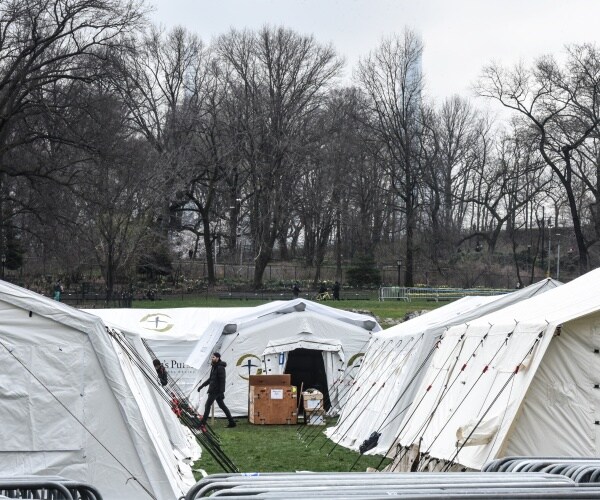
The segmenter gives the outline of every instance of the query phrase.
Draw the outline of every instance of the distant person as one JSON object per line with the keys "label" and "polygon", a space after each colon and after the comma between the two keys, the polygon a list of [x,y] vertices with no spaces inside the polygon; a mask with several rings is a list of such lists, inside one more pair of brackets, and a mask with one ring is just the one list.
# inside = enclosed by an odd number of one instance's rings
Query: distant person
{"label": "distant person", "polygon": [[229,410],[225,404],[224,399],[226,376],[226,363],[221,360],[221,356],[219,352],[214,352],[211,357],[211,371],[208,380],[199,386],[198,393],[204,387],[208,386],[208,397],[205,405],[205,409],[200,424],[205,425],[210,412],[211,407],[215,401],[228,419],[228,428],[236,427],[236,423],[233,419]]}
{"label": "distant person", "polygon": [[340,300],[340,284],[337,280],[332,287],[333,296],[333,300]]}
{"label": "distant person", "polygon": [[64,290],[61,280],[60,279],[55,283],[53,291],[53,298],[56,302],[61,300],[61,296]]}
{"label": "distant person", "polygon": [[160,382],[163,387],[165,387],[168,383],[168,375],[167,371],[165,367],[158,359],[154,359],[153,364],[157,373]]}
{"label": "distant person", "polygon": [[292,288],[293,296],[294,298],[298,298],[301,291],[298,284],[296,283],[295,283]]}
{"label": "distant person", "polygon": [[327,288],[324,283],[321,283],[319,289],[319,294],[324,294],[327,290]]}

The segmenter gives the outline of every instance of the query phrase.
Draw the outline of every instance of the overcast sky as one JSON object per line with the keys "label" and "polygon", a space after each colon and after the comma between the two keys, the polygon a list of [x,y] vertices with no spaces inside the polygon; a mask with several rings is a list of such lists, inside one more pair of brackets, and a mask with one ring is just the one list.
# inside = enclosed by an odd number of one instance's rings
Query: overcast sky
{"label": "overcast sky", "polygon": [[484,65],[494,61],[511,65],[521,60],[528,62],[540,55],[549,53],[560,54],[566,43],[597,42],[600,35],[600,0],[148,0],[155,8],[151,19],[167,28],[181,24],[196,33],[206,42],[232,28],[259,28],[265,24],[282,25],[303,34],[313,34],[317,40],[326,43],[330,42],[347,61],[346,72],[348,80],[359,57],[376,48],[383,36],[401,32],[407,26],[422,36],[424,44],[423,68],[426,81],[426,93],[438,101],[453,94],[472,97],[470,87]]}

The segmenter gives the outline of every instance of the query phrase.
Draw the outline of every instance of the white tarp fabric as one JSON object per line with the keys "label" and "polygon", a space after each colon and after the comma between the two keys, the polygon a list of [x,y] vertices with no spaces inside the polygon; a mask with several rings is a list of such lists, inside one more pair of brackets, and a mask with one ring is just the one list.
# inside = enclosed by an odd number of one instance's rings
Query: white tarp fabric
{"label": "white tarp fabric", "polygon": [[488,297],[466,297],[378,333],[374,334],[357,377],[346,390],[347,396],[337,426],[326,430],[326,434],[339,445],[356,450],[374,431],[381,434],[376,446],[366,453],[385,454],[394,443],[405,418],[411,415],[409,408],[419,389],[440,337],[450,326],[462,323],[552,289],[559,285],[555,280],[547,279],[523,289],[507,294]]}
{"label": "white tarp fabric", "polygon": [[[600,345],[600,296],[598,292],[600,273],[597,269],[567,284],[495,312],[450,328],[441,341],[421,386],[422,400],[416,398],[408,412],[410,416],[399,436],[398,444],[402,447],[419,446],[420,453],[426,453],[433,460],[421,463],[421,467],[432,467],[433,462],[452,463],[478,470],[487,461],[508,455],[579,456],[597,456],[600,452],[600,441],[596,438],[600,409],[599,383],[600,363],[599,351]],[[402,462],[400,453],[396,459],[399,466]]]}
{"label": "white tarp fabric", "polygon": [[[155,370],[152,364],[152,360],[139,336],[132,334],[126,334],[113,329],[113,335],[120,340],[112,340],[118,354],[125,374],[131,387],[136,387],[140,395],[139,400],[140,407],[148,407],[147,411],[141,412],[145,420],[149,420],[148,427],[156,426],[155,419],[160,418],[173,448],[167,452],[174,453],[179,459],[192,462],[200,458],[201,451],[195,437],[188,428],[182,425],[166,401],[170,401],[171,397],[167,388],[157,389],[160,381],[151,384],[147,381],[155,376]],[[138,361],[132,364],[132,359],[136,359]],[[139,364],[143,364],[143,372]],[[157,433],[163,432],[160,428]]]}
{"label": "white tarp fabric", "polygon": [[173,380],[185,395],[189,395],[193,389],[193,384],[197,377],[197,370],[185,364],[187,358],[210,323],[218,319],[241,316],[254,308],[231,307],[213,308],[194,307],[190,308],[141,309],[120,308],[116,309],[88,309],[84,311],[101,318],[105,324],[115,327],[121,331],[138,335],[143,338],[159,360],[164,364]]}
{"label": "white tarp fabric", "polygon": [[195,480],[183,454],[198,455],[198,451],[177,428],[178,422],[159,409],[156,400],[150,395],[147,383],[132,365],[129,357],[107,332],[103,323],[95,317],[8,283],[0,282],[0,359],[3,375],[0,379],[0,397],[4,403],[0,408],[0,461],[4,475],[57,475],[94,485],[105,498],[124,499],[173,499],[185,494]]}
{"label": "white tarp fabric", "polygon": [[[267,365],[272,366],[272,362],[263,355],[269,343],[296,341],[311,345],[311,349],[330,352],[332,342],[340,342],[344,352],[334,357],[325,357],[332,406],[338,404],[337,389],[345,378],[353,374],[359,364],[372,332],[382,330],[373,317],[336,309],[302,299],[276,302],[254,308],[252,312],[241,317],[215,321],[209,326],[186,363],[199,369],[198,382],[206,379],[210,371],[209,354],[218,349],[227,365],[226,403],[234,416],[248,415],[248,385],[249,375],[268,373]],[[191,399],[202,408],[203,400]],[[283,355],[285,367],[286,350],[279,351]],[[195,398],[205,397],[204,391]],[[221,415],[220,410],[216,410],[216,415]]]}

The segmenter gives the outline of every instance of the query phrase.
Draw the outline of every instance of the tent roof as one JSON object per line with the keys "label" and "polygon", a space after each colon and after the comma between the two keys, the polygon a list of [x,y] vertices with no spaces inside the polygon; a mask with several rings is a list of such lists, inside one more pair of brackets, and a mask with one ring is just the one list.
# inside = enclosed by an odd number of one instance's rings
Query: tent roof
{"label": "tent roof", "polygon": [[429,335],[438,335],[450,326],[459,323],[465,323],[497,310],[502,310],[508,306],[559,287],[561,282],[548,278],[523,288],[506,294],[489,296],[473,296],[465,297],[456,301],[385,330],[377,335],[377,337],[390,338],[400,335],[420,334],[427,331]]}
{"label": "tent roof", "polygon": [[290,319],[300,324],[303,317],[310,317],[313,324],[310,328],[315,329],[314,322],[319,320],[329,322],[334,321],[339,326],[339,322],[344,323],[351,329],[359,329],[366,333],[382,330],[380,326],[374,318],[370,316],[346,311],[330,307],[311,301],[303,299],[296,299],[288,301],[278,301],[255,307],[246,314],[240,316],[217,320],[211,322],[188,358],[186,364],[199,369],[204,363],[221,336],[240,332],[246,329],[263,329],[264,325],[274,320],[280,319],[286,314],[286,322]]}
{"label": "tent roof", "polygon": [[100,318],[107,324],[118,328],[123,331],[135,333],[146,339],[153,340],[195,341],[201,336],[212,321],[224,318],[237,317],[245,314],[255,308],[251,307],[184,307],[186,308],[142,309],[119,308],[115,309],[86,309],[85,311]]}
{"label": "tent roof", "polygon": [[[469,322],[470,326],[481,324],[492,324],[496,328],[502,325],[513,325],[517,322],[522,323],[528,323],[542,326],[550,323],[557,324],[577,318],[598,310],[600,306],[600,297],[596,292],[600,278],[600,269],[596,269],[566,284],[549,290],[545,293],[533,296],[527,300],[520,301],[502,309],[480,317]],[[521,291],[526,291],[528,287]]]}
{"label": "tent roof", "polygon": [[0,281],[0,289],[1,299],[5,302],[25,310],[31,311],[41,316],[71,327],[82,332],[86,332],[95,330],[104,332],[104,325],[95,317],[87,313],[67,305],[5,281]]}

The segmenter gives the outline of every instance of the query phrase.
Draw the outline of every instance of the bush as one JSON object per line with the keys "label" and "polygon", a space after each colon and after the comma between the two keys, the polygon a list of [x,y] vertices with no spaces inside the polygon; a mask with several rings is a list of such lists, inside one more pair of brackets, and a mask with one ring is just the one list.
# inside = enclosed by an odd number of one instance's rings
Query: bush
{"label": "bush", "polygon": [[351,265],[346,274],[346,279],[349,285],[354,287],[377,286],[381,285],[381,274],[376,265],[375,260],[371,257],[360,257]]}

